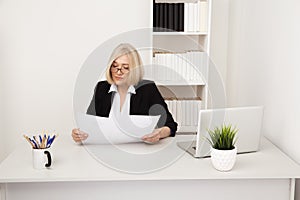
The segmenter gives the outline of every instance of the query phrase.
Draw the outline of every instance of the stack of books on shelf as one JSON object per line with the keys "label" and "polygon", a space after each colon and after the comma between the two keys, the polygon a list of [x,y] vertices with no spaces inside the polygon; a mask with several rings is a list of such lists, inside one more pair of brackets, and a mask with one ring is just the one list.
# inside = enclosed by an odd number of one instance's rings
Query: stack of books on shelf
{"label": "stack of books on shelf", "polygon": [[160,82],[173,82],[178,81],[187,83],[196,83],[201,85],[205,84],[206,77],[205,72],[206,67],[207,63],[206,64],[207,57],[205,52],[197,51],[190,51],[183,53],[167,53],[163,52],[155,53],[152,61],[153,65],[151,66],[145,67],[145,76]]}
{"label": "stack of books on shelf", "polygon": [[155,29],[154,31],[160,32],[161,31],[184,31],[184,3],[155,3],[154,1],[153,15],[154,19],[153,20],[153,26]]}
{"label": "stack of books on shelf", "polygon": [[180,100],[174,99],[166,99],[165,101],[168,106],[169,111],[170,111],[174,119],[178,124],[181,127],[196,127],[198,123],[198,117],[199,111],[201,108],[201,99],[199,98],[190,98],[188,99],[178,99]]}
{"label": "stack of books on shelf", "polygon": [[207,32],[208,18],[208,1],[203,1],[197,0],[192,3],[191,2],[187,3],[158,3],[154,0],[153,7],[153,26],[155,32],[165,32],[169,31],[186,32]]}

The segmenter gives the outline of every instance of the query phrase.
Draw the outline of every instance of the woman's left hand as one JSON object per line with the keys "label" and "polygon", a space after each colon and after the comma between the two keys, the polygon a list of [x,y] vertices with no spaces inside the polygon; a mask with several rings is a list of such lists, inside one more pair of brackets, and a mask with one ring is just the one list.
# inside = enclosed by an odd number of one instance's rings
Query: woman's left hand
{"label": "woman's left hand", "polygon": [[160,128],[156,129],[155,128],[153,132],[142,137],[142,140],[147,143],[155,143],[159,141],[160,139],[170,136],[170,128],[165,126],[165,127]]}

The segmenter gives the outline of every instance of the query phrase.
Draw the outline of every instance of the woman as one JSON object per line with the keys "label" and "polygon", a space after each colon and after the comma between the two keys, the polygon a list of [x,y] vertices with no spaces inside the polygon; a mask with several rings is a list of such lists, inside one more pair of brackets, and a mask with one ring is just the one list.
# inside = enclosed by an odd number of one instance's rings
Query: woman
{"label": "woman", "polygon": [[[158,122],[158,128],[152,132],[142,137],[142,140],[149,143],[153,143],[157,142],[161,139],[171,136],[174,136],[177,129],[177,124],[173,119],[171,114],[168,110],[167,106],[164,100],[153,81],[142,80],[144,71],[140,55],[136,49],[131,44],[119,44],[113,51],[109,60],[106,72],[106,77],[107,81],[99,81],[95,89],[93,98],[87,111],[87,114],[95,115],[103,117],[107,117],[125,114],[134,115],[161,115],[161,116]],[[76,128],[72,130],[72,136],[74,141],[79,142],[85,140],[89,135]]]}

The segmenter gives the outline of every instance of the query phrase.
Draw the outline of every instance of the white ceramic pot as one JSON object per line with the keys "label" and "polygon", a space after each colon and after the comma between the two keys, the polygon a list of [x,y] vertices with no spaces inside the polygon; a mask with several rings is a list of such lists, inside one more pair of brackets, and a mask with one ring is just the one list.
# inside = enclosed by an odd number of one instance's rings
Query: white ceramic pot
{"label": "white ceramic pot", "polygon": [[217,170],[222,171],[228,171],[232,169],[234,165],[236,160],[237,148],[235,148],[231,150],[220,150],[212,148],[211,151],[211,160],[213,165]]}

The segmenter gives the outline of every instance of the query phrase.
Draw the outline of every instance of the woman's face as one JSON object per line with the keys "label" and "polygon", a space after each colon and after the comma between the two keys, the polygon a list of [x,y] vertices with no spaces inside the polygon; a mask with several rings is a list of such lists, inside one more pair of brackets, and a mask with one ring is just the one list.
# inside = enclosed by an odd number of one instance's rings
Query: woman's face
{"label": "woman's face", "polygon": [[128,85],[128,81],[129,67],[129,59],[127,55],[123,55],[114,60],[111,67],[111,72],[112,78],[114,82],[117,86],[124,86]]}

